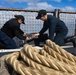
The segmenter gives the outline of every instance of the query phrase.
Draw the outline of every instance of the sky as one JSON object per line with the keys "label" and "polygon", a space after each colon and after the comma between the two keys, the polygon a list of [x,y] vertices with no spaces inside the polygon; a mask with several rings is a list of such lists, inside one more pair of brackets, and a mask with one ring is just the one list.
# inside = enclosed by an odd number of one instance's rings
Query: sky
{"label": "sky", "polygon": [[0,8],[14,8],[27,9],[38,9],[36,10],[44,9],[49,10],[60,9],[64,11],[72,11],[70,12],[75,11],[76,11],[76,0],[1,0],[0,3]]}

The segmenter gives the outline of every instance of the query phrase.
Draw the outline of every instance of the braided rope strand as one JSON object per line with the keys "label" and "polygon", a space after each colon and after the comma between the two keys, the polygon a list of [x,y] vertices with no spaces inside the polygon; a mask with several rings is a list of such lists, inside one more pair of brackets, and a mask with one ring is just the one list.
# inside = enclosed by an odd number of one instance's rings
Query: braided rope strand
{"label": "braided rope strand", "polygon": [[10,55],[9,59],[7,55],[8,60],[7,58],[6,61],[7,61],[11,64],[9,65],[12,65],[16,72],[20,73],[22,75],[41,75],[42,73],[37,70],[36,70],[32,68],[33,69],[29,68],[28,68],[24,65],[20,63],[17,59],[17,52],[15,55],[14,53],[11,57]]}
{"label": "braided rope strand", "polygon": [[60,71],[57,71],[53,69],[49,68],[37,63],[27,57],[23,50],[22,49],[20,53],[21,55],[21,56],[25,62],[27,62],[29,65],[30,66],[34,67],[36,69],[47,72],[48,70],[48,74],[51,75],[75,75],[75,74],[64,72],[64,73]]}
{"label": "braided rope strand", "polygon": [[55,44],[55,43],[50,40],[46,40],[46,44],[50,47],[55,51],[57,52],[66,58],[74,62],[76,62],[76,57],[70,53],[69,53],[65,50],[59,46]]}
{"label": "braided rope strand", "polygon": [[[38,54],[35,52],[34,53],[30,47],[29,49],[29,44],[25,49],[25,53],[27,53],[29,57],[33,60],[38,62],[39,63],[47,66],[48,67],[53,68],[57,70],[61,70],[61,71],[74,73],[76,72],[75,68],[76,69],[74,66],[68,64],[68,66],[66,63],[62,62],[56,62],[53,60],[47,58]],[[64,67],[64,65],[65,65],[65,66]]]}
{"label": "braided rope strand", "polygon": [[[17,52],[7,55],[5,60],[7,64],[9,64],[13,67],[15,71],[21,75],[76,75],[76,70],[74,69],[76,69],[72,64],[72,66],[68,64],[66,64],[63,62],[61,62],[53,57],[47,53],[46,53],[42,51],[44,50],[40,51],[29,45],[25,45],[23,49],[19,52]],[[21,58],[27,63],[19,62],[18,58],[20,57],[21,55]],[[39,52],[43,52],[43,54],[41,53]]]}
{"label": "braided rope strand", "polygon": [[44,45],[44,50],[51,56],[58,60],[66,63],[72,65],[76,65],[76,63],[71,61],[68,59],[67,59],[58,53],[53,50],[53,49],[46,45]]}

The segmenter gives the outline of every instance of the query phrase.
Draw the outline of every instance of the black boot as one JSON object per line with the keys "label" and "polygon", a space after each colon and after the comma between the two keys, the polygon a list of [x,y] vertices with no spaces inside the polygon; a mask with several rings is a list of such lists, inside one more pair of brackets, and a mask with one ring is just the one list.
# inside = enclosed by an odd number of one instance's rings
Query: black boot
{"label": "black boot", "polygon": [[72,37],[68,37],[64,39],[65,43],[72,42],[73,43],[73,47],[76,47],[76,36],[70,36]]}
{"label": "black boot", "polygon": [[73,42],[73,47],[76,47],[76,39],[71,39],[72,44]]}

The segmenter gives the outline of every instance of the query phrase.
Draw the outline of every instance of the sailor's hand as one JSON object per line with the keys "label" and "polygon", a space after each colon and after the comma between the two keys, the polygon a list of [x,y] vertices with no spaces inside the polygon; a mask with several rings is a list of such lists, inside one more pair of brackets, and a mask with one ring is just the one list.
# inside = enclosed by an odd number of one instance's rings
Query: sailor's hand
{"label": "sailor's hand", "polygon": [[34,38],[40,35],[39,33],[34,33],[36,34],[32,34],[32,38]]}
{"label": "sailor's hand", "polygon": [[30,38],[28,37],[26,37],[26,41],[30,40]]}
{"label": "sailor's hand", "polygon": [[26,33],[24,33],[23,36],[26,36]]}

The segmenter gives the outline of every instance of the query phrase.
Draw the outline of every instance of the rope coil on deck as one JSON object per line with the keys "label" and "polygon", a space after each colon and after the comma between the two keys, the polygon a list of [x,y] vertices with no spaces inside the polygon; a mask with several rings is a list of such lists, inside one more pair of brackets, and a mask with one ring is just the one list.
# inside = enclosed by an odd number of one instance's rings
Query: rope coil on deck
{"label": "rope coil on deck", "polygon": [[60,54],[66,58],[74,62],[76,62],[76,57],[75,57],[71,54],[66,51],[59,46],[57,45],[53,42],[49,40],[47,40],[46,43],[48,46],[52,48],[52,49]]}
{"label": "rope coil on deck", "polygon": [[[58,50],[57,52],[52,48],[52,51],[50,48],[51,43],[50,45],[47,46],[47,45],[44,45],[44,48],[41,50],[39,50],[35,48],[30,45],[28,45],[26,44],[21,50],[20,52],[16,52],[12,54],[8,55],[7,56],[5,60],[7,64],[9,64],[13,67],[15,71],[22,75],[44,75],[42,74],[47,75],[76,75],[76,68],[75,63],[76,65],[75,61],[72,61],[69,59],[62,57],[65,55],[60,53],[62,53],[66,51],[64,51],[62,52],[63,49],[60,48],[59,50],[61,50],[59,54]],[[20,62],[21,61],[17,59],[20,57],[21,57],[21,58],[24,62],[28,64],[28,67],[27,65]],[[75,60],[75,56],[74,56],[70,54],[67,53],[69,52],[65,52],[68,54],[65,54],[69,56],[70,55],[74,57],[72,58]],[[48,43],[49,44],[48,41],[46,44]],[[59,48],[58,46],[57,50]]]}
{"label": "rope coil on deck", "polygon": [[[76,65],[76,63],[75,63],[72,61],[64,57],[58,53],[48,46],[46,45],[44,45],[44,49],[46,52],[47,53],[50,55],[50,58],[52,55],[53,59],[57,59],[57,60],[67,63],[67,64]],[[52,58],[51,57],[51,59],[52,59]]]}
{"label": "rope coil on deck", "polygon": [[41,73],[40,71],[35,69],[31,67],[27,67],[27,66],[21,63],[17,60],[19,53],[20,52],[16,52],[16,53],[12,55],[14,56],[9,56],[11,57],[7,56],[8,57],[10,58],[4,59],[8,61],[7,63],[10,63],[10,66],[11,64],[15,71],[16,71],[22,75],[39,75],[43,74],[46,75],[50,75],[48,74],[47,73],[43,71]]}

